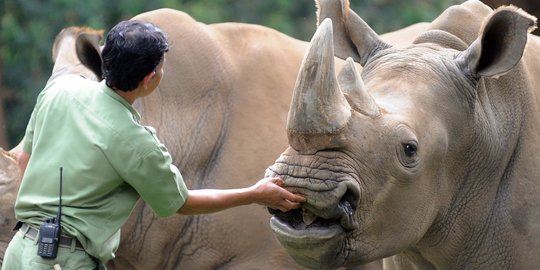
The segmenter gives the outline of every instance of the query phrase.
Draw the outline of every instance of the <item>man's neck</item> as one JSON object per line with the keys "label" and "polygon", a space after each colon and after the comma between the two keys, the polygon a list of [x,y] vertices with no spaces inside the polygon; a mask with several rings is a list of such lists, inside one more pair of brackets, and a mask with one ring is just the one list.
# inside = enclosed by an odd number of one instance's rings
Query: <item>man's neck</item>
{"label": "man's neck", "polygon": [[138,97],[139,99],[139,94],[138,88],[131,91],[125,91],[113,89],[119,96],[126,100],[129,104],[133,104]]}

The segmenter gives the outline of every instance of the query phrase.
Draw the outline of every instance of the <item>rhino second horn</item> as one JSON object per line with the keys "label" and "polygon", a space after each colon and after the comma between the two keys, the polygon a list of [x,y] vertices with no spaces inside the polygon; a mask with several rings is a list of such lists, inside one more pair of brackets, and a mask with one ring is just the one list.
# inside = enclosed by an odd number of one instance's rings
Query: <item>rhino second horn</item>
{"label": "rhino second horn", "polygon": [[306,54],[304,57],[296,83],[293,95],[291,106],[288,117],[288,129],[290,133],[309,134],[331,134],[344,127],[351,117],[351,108],[343,94],[339,88],[335,72],[333,38],[332,23],[331,19],[327,18],[320,24],[311,41]]}
{"label": "rhino second horn", "polygon": [[374,117],[379,115],[380,111],[378,106],[373,98],[367,91],[364,84],[362,79],[357,70],[353,59],[349,57],[346,61],[344,66],[340,72],[338,76],[338,80],[341,90],[348,96],[349,102],[353,108],[355,110],[364,114],[368,116]]}

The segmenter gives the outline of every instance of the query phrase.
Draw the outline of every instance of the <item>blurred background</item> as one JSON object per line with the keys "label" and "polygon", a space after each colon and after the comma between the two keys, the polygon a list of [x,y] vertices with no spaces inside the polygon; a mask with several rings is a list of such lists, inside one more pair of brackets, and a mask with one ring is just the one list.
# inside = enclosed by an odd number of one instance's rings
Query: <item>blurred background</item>
{"label": "blurred background", "polygon": [[[309,41],[316,28],[315,5],[313,0],[94,0],[90,1],[70,0],[0,0],[0,147],[7,149],[14,147],[22,137],[38,94],[44,86],[52,70],[51,47],[56,34],[63,28],[71,26],[86,26],[107,31],[118,22],[130,18],[139,13],[165,7],[181,10],[203,23],[240,22],[264,25],[301,40]],[[389,32],[420,21],[431,21],[445,9],[454,4],[461,4],[464,0],[351,0],[351,8],[355,11],[379,33]],[[484,2],[492,7],[512,3],[533,14],[540,12],[540,0],[485,0]]]}

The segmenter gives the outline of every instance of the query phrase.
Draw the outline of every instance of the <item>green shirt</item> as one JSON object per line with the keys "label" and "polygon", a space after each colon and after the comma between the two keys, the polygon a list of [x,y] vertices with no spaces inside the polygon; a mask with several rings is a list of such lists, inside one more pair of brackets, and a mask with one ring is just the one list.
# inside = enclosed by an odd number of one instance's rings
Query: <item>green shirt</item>
{"label": "green shirt", "polygon": [[184,203],[187,198],[187,189],[179,171],[172,163],[172,159],[165,146],[158,141],[153,128],[139,125],[140,116],[129,103],[118,95],[103,82],[94,82],[75,75],[65,75],[49,83],[39,95],[25,134],[23,149],[31,156],[21,185],[15,206],[15,213],[18,220],[38,226],[47,218],[55,217],[58,211],[60,167],[63,167],[62,213],[62,233],[76,237],[89,254],[103,261],[112,259],[120,241],[120,227],[125,223],[135,204],[140,197],[153,209],[158,216],[165,217],[174,214]]}

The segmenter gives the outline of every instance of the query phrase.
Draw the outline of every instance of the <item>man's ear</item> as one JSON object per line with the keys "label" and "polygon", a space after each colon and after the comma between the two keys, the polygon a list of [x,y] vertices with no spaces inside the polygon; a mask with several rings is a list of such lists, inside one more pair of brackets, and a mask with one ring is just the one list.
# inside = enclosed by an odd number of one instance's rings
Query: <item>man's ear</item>
{"label": "man's ear", "polygon": [[152,78],[156,75],[156,71],[153,71],[151,72],[144,77],[142,82],[144,90],[145,89],[146,89],[148,85]]}

